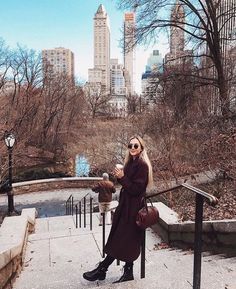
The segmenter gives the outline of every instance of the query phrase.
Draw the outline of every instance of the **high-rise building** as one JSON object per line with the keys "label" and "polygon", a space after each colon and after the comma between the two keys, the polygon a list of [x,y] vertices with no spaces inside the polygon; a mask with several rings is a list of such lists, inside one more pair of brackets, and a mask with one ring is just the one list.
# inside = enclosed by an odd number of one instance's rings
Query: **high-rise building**
{"label": "high-rise building", "polygon": [[187,63],[192,65],[192,59],[191,57],[193,54],[192,50],[185,50],[185,37],[184,33],[185,17],[185,13],[183,4],[182,4],[177,0],[174,6],[173,7],[171,14],[171,22],[173,23],[177,23],[177,27],[173,25],[170,28],[170,52],[166,54],[165,59],[165,63],[166,67],[170,67],[184,65]]}
{"label": "high-rise building", "polygon": [[118,63],[118,59],[111,59],[110,65],[111,79],[111,98],[109,101],[109,103],[111,107],[111,112],[113,116],[123,117],[127,115],[127,103],[125,82],[124,75],[124,69],[123,65]]}
{"label": "high-rise building", "polygon": [[111,93],[115,95],[126,95],[126,91],[124,75],[124,69],[123,65],[118,63],[118,59],[111,59],[110,63],[111,83]]}
{"label": "high-rise building", "polygon": [[43,66],[44,73],[45,72],[49,73],[52,75],[57,75],[64,74],[68,76],[69,78],[74,79],[74,55],[72,51],[68,49],[61,47],[57,47],[59,48],[51,49],[46,49],[42,50]]}
{"label": "high-rise building", "polygon": [[109,18],[105,9],[102,3],[98,8],[97,12],[95,13],[94,20],[94,68],[89,69],[88,73],[89,77],[89,83],[101,83],[103,89],[106,93],[110,93],[110,33]]}
{"label": "high-rise building", "polygon": [[135,91],[134,92],[135,83],[134,78],[135,80],[135,47],[134,49],[135,41],[135,13],[133,12],[126,12],[124,18],[124,59],[125,77],[127,92],[130,95],[134,95]]}
{"label": "high-rise building", "polygon": [[[180,4],[178,0],[177,0],[175,5],[171,13],[171,21],[174,22],[178,23],[178,26],[180,27],[172,26],[170,28],[170,53],[174,55],[179,53],[180,51],[184,51],[185,42],[184,35],[184,28],[185,14],[184,9],[182,4]],[[178,28],[181,27],[182,29]]]}
{"label": "high-rise building", "polygon": [[[227,100],[225,104],[222,104],[220,98],[219,87],[212,85],[208,87],[209,91],[208,93],[209,105],[209,112],[213,114],[222,114],[222,105],[228,106],[231,111],[236,109],[236,83],[234,75],[235,75],[236,52],[235,53],[236,45],[236,32],[236,0],[225,0],[223,1],[215,1],[215,10],[219,35],[219,42],[221,51],[222,61],[223,66],[222,67],[226,83],[227,91]],[[202,67],[204,67],[203,75],[211,76],[212,78],[217,79],[218,75],[216,68],[211,62],[211,58],[207,57],[202,57]],[[210,53],[207,44],[202,50],[207,55]]]}
{"label": "high-rise building", "polygon": [[147,61],[146,69],[144,73],[142,75],[141,85],[142,89],[142,98],[145,105],[149,105],[157,102],[160,97],[160,94],[162,90],[160,85],[158,83],[159,78],[161,74],[163,71],[163,60],[162,56],[159,51],[160,50],[153,50],[153,51],[150,55]]}
{"label": "high-rise building", "polygon": [[157,50],[153,50],[152,52],[149,56],[147,60],[146,71],[157,71],[161,72],[163,68],[163,58],[159,51],[159,50],[155,49]]}
{"label": "high-rise building", "polygon": [[221,48],[224,64],[224,70],[227,81],[229,106],[231,111],[236,111],[236,77],[235,79],[236,65],[236,0],[226,0],[224,1],[220,1],[217,11],[217,16],[219,20],[218,25],[220,29]]}

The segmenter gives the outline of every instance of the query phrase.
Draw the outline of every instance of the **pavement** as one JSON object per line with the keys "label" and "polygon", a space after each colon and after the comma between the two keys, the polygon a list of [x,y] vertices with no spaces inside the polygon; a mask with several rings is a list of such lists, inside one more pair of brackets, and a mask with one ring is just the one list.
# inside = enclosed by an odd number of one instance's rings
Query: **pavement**
{"label": "pavement", "polygon": [[[115,262],[109,267],[106,280],[102,281],[91,282],[84,280],[82,276],[83,272],[94,269],[97,263],[102,260],[102,229],[98,225],[98,215],[96,212],[93,216],[93,229],[91,232],[89,227],[75,229],[75,219],[71,216],[44,218],[36,219],[35,233],[30,235],[27,244],[25,258],[22,271],[13,285],[13,289],[60,289],[64,288],[73,289],[81,289],[102,287],[103,288],[120,288],[177,289],[187,289],[192,288],[193,255],[191,251],[184,251],[171,248],[161,249],[162,241],[151,229],[147,229],[146,252],[146,279],[140,279],[140,258],[135,263],[134,270],[135,280],[118,284],[111,284],[121,276],[123,264],[117,266]],[[202,289],[236,289],[236,258],[227,258],[217,255],[215,256],[204,256],[202,262]],[[110,226],[106,225],[106,236],[109,234]]]}
{"label": "pavement", "polygon": [[[36,207],[40,208],[40,218],[36,218],[35,232],[29,236],[26,248],[25,256],[22,271],[16,279],[13,285],[12,289],[81,289],[101,287],[105,289],[110,288],[141,289],[145,288],[150,289],[188,289],[192,288],[193,270],[193,256],[192,251],[184,251],[173,248],[165,248],[160,237],[150,229],[147,230],[146,249],[146,278],[140,280],[140,258],[135,262],[134,271],[135,280],[118,284],[112,284],[115,280],[119,279],[122,274],[122,270],[124,263],[118,266],[115,262],[109,267],[106,280],[102,281],[91,282],[84,280],[82,276],[83,272],[94,269],[97,263],[102,260],[102,227],[98,226],[98,213],[93,213],[93,230],[90,232],[89,225],[85,228],[75,228],[75,218],[71,216],[63,216],[65,212],[65,202],[72,192],[77,201],[91,189],[64,189],[50,192],[41,192],[15,196],[15,207],[18,209],[25,206]],[[221,255],[210,255],[205,252],[202,261],[202,268],[201,289],[236,289],[236,258],[227,258]],[[7,204],[7,196],[0,195],[0,208],[6,208]],[[110,225],[106,225],[106,237],[109,235]],[[89,217],[87,217],[87,224],[89,224]],[[50,214],[47,208],[51,208]],[[96,202],[96,194],[94,198]]]}
{"label": "pavement", "polygon": [[[65,203],[68,198],[72,194],[74,198],[74,204],[79,201],[82,197],[88,193],[90,193],[93,198],[93,202],[96,203],[98,202],[98,194],[94,193],[91,189],[83,188],[85,189],[72,189],[71,188],[67,189],[55,190],[43,192],[36,192],[18,195],[14,195],[14,201],[15,209],[20,212],[22,209],[26,208],[35,207],[37,210],[39,218],[44,217],[62,216],[65,215]],[[6,194],[0,196],[0,214],[7,211],[7,204],[8,200]],[[119,190],[116,191],[118,192],[113,195],[113,199],[117,199]]]}

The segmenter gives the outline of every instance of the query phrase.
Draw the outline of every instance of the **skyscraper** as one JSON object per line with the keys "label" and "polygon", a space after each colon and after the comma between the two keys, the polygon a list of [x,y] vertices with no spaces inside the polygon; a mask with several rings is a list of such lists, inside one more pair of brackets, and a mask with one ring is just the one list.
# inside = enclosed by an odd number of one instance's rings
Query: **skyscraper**
{"label": "skyscraper", "polygon": [[42,50],[43,65],[44,71],[45,72],[55,75],[64,74],[71,78],[72,79],[74,79],[74,55],[72,51],[68,49],[61,47],[57,47],[59,48],[51,49],[46,49]]}
{"label": "skyscraper", "polygon": [[123,69],[124,71],[123,65],[118,63],[118,59],[111,59],[111,64],[110,68],[111,76],[111,93],[114,95],[121,95],[125,96],[126,95],[125,78],[124,80]]}
{"label": "skyscraper", "polygon": [[170,28],[170,52],[166,54],[165,59],[165,65],[166,67],[170,67],[184,65],[187,63],[191,65],[193,65],[192,61],[193,51],[191,50],[185,50],[185,39],[184,28],[186,19],[185,18],[185,13],[183,4],[180,3],[179,0],[176,0],[176,2],[171,12],[171,22],[173,23],[177,23],[178,28],[174,25],[173,24]]}
{"label": "skyscraper", "polygon": [[98,9],[94,17],[94,68],[89,69],[89,83],[100,83],[103,89],[106,93],[110,93],[110,33],[109,18],[105,9],[103,5],[101,4]]}
{"label": "skyscraper", "polygon": [[[209,112],[216,115],[222,114],[222,108],[229,107],[231,111],[236,109],[236,96],[235,65],[236,57],[235,48],[236,42],[235,44],[236,35],[235,31],[236,25],[236,0],[225,0],[223,1],[214,1],[215,6],[214,6],[216,15],[215,16],[217,23],[217,28],[211,28],[209,23],[210,30],[217,32],[212,35],[218,34],[217,40],[214,39],[216,44],[219,40],[220,50],[220,55],[221,59],[219,63],[223,64],[222,65],[220,74],[224,76],[225,96],[225,101],[220,94],[220,88],[222,92],[222,84],[216,86],[215,84],[208,87],[209,91],[208,93],[209,97]],[[203,75],[209,77],[209,75],[218,82],[219,73],[217,71],[217,67],[212,62],[211,58],[207,57],[202,57],[202,67],[204,67]],[[204,49],[202,49],[204,54],[208,55],[211,53],[209,47],[206,42]]]}
{"label": "skyscraper", "polygon": [[135,84],[134,81],[135,71],[134,67],[135,61],[135,47],[134,49],[135,41],[135,13],[133,12],[126,12],[124,18],[124,60],[125,76],[125,80],[128,94],[133,96],[134,92],[134,88]]}
{"label": "skyscraper", "polygon": [[163,59],[162,55],[161,55],[159,50],[156,49],[152,51],[152,52],[149,56],[147,60],[146,71],[162,71],[163,67]]}
{"label": "skyscraper", "polygon": [[[182,51],[184,51],[185,42],[184,35],[184,30],[174,26],[171,26],[170,29],[170,53],[173,55],[175,55]],[[178,0],[177,0],[175,5],[171,13],[171,21],[174,22],[178,23],[178,27],[179,26],[184,29],[185,14],[184,10],[183,5],[180,4]]]}
{"label": "skyscraper", "polygon": [[109,103],[111,107],[111,112],[113,116],[121,117],[125,117],[127,114],[127,103],[125,82],[124,75],[124,69],[123,65],[118,63],[118,59],[111,59],[111,64],[110,68],[111,74],[111,98],[109,101]]}
{"label": "skyscraper", "polygon": [[[220,42],[223,60],[225,77],[227,80],[228,98],[229,106],[231,111],[236,111],[236,80],[235,76],[236,68],[235,70],[236,62],[236,20],[236,0],[225,0],[220,2],[217,6],[216,12],[218,21],[218,26],[220,30]],[[217,71],[214,71],[215,76]],[[220,93],[217,90],[216,94]]]}
{"label": "skyscraper", "polygon": [[146,105],[149,104],[157,103],[160,94],[161,88],[161,87],[158,83],[159,78],[161,74],[163,71],[163,60],[162,56],[159,51],[159,50],[155,49],[150,55],[147,60],[146,70],[145,71],[142,75],[141,85],[142,87],[142,97]]}

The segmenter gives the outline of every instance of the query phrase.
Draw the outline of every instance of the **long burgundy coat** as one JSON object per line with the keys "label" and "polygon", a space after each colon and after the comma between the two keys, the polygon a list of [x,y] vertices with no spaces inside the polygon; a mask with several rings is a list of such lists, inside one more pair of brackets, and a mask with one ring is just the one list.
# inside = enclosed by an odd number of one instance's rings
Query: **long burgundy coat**
{"label": "long burgundy coat", "polygon": [[140,247],[143,230],[136,225],[136,216],[138,211],[142,206],[142,199],[145,194],[148,181],[148,166],[143,160],[136,158],[135,160],[131,160],[124,168],[124,177],[118,180],[122,186],[121,192],[120,193],[119,204],[114,214],[112,227],[104,250],[105,253],[119,260],[127,262],[131,262],[137,259],[140,253]]}

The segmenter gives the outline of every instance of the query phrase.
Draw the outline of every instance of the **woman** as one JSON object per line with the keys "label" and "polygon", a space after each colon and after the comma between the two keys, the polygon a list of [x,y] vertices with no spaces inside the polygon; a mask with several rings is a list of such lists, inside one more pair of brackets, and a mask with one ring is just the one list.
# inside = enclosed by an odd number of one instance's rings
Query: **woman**
{"label": "woman", "polygon": [[115,168],[114,173],[118,181],[122,186],[119,199],[119,204],[114,214],[112,226],[104,251],[107,255],[105,259],[100,263],[96,269],[84,273],[83,276],[86,280],[93,281],[100,280],[104,280],[106,276],[106,272],[113,261],[117,259],[125,262],[124,272],[120,279],[114,283],[122,282],[132,280],[134,279],[133,274],[133,263],[138,257],[140,253],[140,249],[143,230],[136,225],[136,216],[139,210],[142,206],[142,198],[144,197],[147,187],[152,187],[152,167],[146,151],[144,143],[141,137],[135,136],[130,139],[128,144],[128,148],[125,159],[124,165],[124,169]]}

